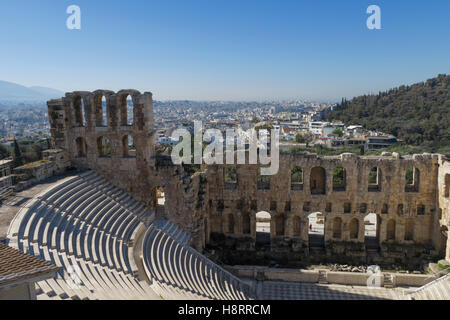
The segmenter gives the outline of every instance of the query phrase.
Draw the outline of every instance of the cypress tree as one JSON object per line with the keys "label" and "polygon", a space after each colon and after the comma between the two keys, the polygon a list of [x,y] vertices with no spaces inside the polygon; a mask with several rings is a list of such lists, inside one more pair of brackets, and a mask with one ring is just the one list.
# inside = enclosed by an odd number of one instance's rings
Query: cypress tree
{"label": "cypress tree", "polygon": [[21,151],[16,139],[14,139],[14,143],[13,160],[13,167],[19,167],[19,166],[23,165],[23,159]]}

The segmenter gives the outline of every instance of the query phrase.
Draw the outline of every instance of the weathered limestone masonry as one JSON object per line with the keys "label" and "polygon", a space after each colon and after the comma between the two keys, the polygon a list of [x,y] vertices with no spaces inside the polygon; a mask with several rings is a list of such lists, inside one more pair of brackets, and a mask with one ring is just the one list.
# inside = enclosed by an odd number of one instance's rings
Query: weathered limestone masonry
{"label": "weathered limestone masonry", "polygon": [[[210,228],[207,233],[214,241],[209,241],[215,249],[226,247],[221,258],[232,264],[244,264],[249,260],[273,260],[292,265],[297,261],[307,262],[341,262],[417,265],[428,258],[444,256],[446,246],[449,259],[447,232],[449,221],[449,200],[448,195],[450,162],[441,155],[431,154],[414,155],[402,158],[388,153],[384,156],[359,156],[352,154],[343,154],[339,156],[321,157],[314,155],[280,155],[280,171],[263,185],[258,179],[256,166],[237,166],[237,182],[233,185],[225,181],[226,166],[212,166],[208,168],[209,210],[208,224]],[[259,253],[255,251],[256,228],[256,212],[267,211],[271,216],[270,229],[271,245],[270,252]],[[324,233],[322,242],[310,243],[310,239],[318,239],[309,236],[309,214],[319,212],[324,215]],[[372,213],[376,214],[377,224],[375,239],[368,243],[365,239],[364,217]],[[302,183],[291,184],[291,171],[295,166],[302,169]],[[343,183],[335,184],[332,174],[337,167],[343,169]],[[409,168],[413,174],[413,184],[406,184],[406,173]],[[375,172],[369,182],[370,170]]]}
{"label": "weathered limestone masonry", "polygon": [[[49,101],[47,104],[52,137],[55,148],[64,150],[64,155],[72,167],[92,169],[102,175],[113,184],[132,195],[135,199],[143,202],[157,210],[156,197],[156,187],[164,188],[166,201],[163,212],[158,209],[157,213],[166,216],[194,235],[199,233],[195,228],[199,220],[195,214],[199,196],[194,192],[200,178],[186,174],[182,166],[174,166],[166,161],[159,165],[154,150],[154,131],[152,94],[147,92],[143,94],[135,90],[122,90],[116,93],[111,91],[100,90],[93,92],[79,92],[67,93],[64,98]],[[132,117],[127,112],[127,96],[132,98]],[[194,236],[193,245],[201,250],[203,244],[200,237],[197,243]],[[101,102],[103,97],[107,102]]]}
{"label": "weathered limestone masonry", "polygon": [[[431,154],[415,155],[401,158],[397,155],[371,156],[358,156],[350,153],[332,157],[320,157],[311,154],[299,155],[280,155],[280,171],[268,181],[259,180],[257,165],[239,165],[235,167],[237,179],[233,182],[225,181],[225,170],[235,170],[228,165],[202,166],[202,172],[192,172],[189,166],[174,166],[169,159],[155,155],[152,93],[142,94],[135,90],[124,90],[117,92],[99,90],[94,92],[68,92],[64,98],[47,102],[54,148],[63,150],[65,159],[72,167],[93,169],[117,186],[153,208],[192,234],[193,246],[201,251],[207,244],[236,263],[267,259],[284,262],[363,262],[417,264],[423,260],[446,256],[450,259],[450,244],[448,238],[449,213],[450,161],[441,155]],[[269,250],[260,250],[256,242],[256,213],[265,211],[271,214]],[[318,211],[324,215],[324,233],[321,241],[308,235],[309,215]],[[377,214],[376,236],[368,242],[365,238],[364,218],[371,213]],[[156,187],[164,188],[165,204],[162,210],[157,204]],[[301,182],[291,183],[291,176],[294,166],[301,170]],[[132,97],[132,119],[127,112],[127,95]],[[408,185],[405,178],[408,168],[413,174],[413,182]],[[333,175],[336,168],[340,168],[340,179],[335,181]],[[104,107],[102,96],[107,100]]]}
{"label": "weathered limestone masonry", "polygon": [[450,263],[450,239],[449,235],[450,221],[450,160],[443,157],[441,157],[439,163],[438,187],[439,189],[438,197],[439,209],[438,213],[433,224],[435,237],[434,241],[442,248],[446,251],[446,258]]}

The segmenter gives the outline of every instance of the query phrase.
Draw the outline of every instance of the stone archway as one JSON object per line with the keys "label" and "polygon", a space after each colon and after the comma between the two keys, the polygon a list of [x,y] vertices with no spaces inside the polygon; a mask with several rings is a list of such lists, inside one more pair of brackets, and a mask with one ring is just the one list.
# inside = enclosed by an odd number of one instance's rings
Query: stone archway
{"label": "stone archway", "polygon": [[387,223],[386,232],[386,240],[390,240],[394,241],[396,238],[396,222],[394,219],[390,219]]}
{"label": "stone archway", "polygon": [[251,232],[251,221],[250,214],[247,212],[242,212],[241,216],[242,222],[242,233],[245,235],[249,235]]}
{"label": "stone archway", "polygon": [[342,239],[342,227],[343,223],[341,218],[340,217],[336,217],[335,219],[334,217],[332,228],[332,237],[335,239]]}
{"label": "stone archway", "polygon": [[324,246],[325,216],[320,212],[315,212],[308,215],[308,230],[309,246],[312,247],[322,247]]}
{"label": "stone archway", "polygon": [[364,239],[366,248],[379,248],[380,234],[380,226],[381,218],[375,213],[368,213],[364,218]]}
{"label": "stone archway", "polygon": [[261,211],[261,212],[256,213],[256,229],[255,227],[256,233],[256,243],[258,247],[270,245],[271,235],[271,214],[265,211]]}
{"label": "stone archway", "polygon": [[352,240],[357,240],[359,236],[359,220],[355,218],[353,218],[349,223],[349,238]]}
{"label": "stone archway", "polygon": [[325,194],[326,192],[326,172],[324,168],[322,167],[315,167],[311,169],[310,176],[310,188],[311,194]]}
{"label": "stone archway", "polygon": [[413,241],[414,239],[414,230],[415,226],[414,221],[412,218],[407,218],[405,224],[405,229],[404,240],[407,241]]}

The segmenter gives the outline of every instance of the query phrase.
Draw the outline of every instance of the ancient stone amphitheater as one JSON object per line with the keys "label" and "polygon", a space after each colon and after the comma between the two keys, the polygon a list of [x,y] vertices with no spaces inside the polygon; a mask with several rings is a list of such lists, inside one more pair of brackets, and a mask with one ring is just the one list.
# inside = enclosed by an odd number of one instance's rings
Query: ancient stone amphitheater
{"label": "ancient stone amphitheater", "polygon": [[[258,165],[210,165],[195,169],[187,165],[178,166],[155,152],[152,94],[129,90],[115,92],[99,90],[94,92],[73,92],[60,99],[48,101],[49,118],[54,149],[46,152],[50,166],[46,167],[46,175],[57,172],[61,174],[29,189],[30,199],[15,215],[9,226],[6,241],[8,245],[61,267],[56,277],[37,283],[37,299],[197,299],[320,298],[321,290],[326,290],[324,298],[350,298],[331,294],[347,292],[345,288],[313,287],[299,283],[279,283],[258,271],[253,280],[238,278],[239,272],[217,262],[229,257],[237,265],[263,260],[317,263],[335,261],[352,264],[396,264],[417,266],[422,261],[445,258],[450,261],[450,241],[447,236],[450,217],[450,161],[440,154],[426,154],[404,157],[394,154],[367,157],[348,154],[332,157],[319,157],[313,154],[295,155],[281,155],[279,173],[264,180],[258,175]],[[433,280],[422,288],[378,294],[359,292],[351,297],[405,299],[450,298],[449,277]],[[258,243],[257,214],[263,211],[268,213],[269,243]],[[322,234],[310,234],[311,213],[320,213],[323,226]],[[368,237],[365,231],[365,217],[369,214],[375,215],[376,231]],[[331,282],[332,274],[318,273],[317,283]],[[207,246],[216,253],[214,262],[205,256]],[[404,182],[407,170],[413,171],[413,183]],[[236,177],[233,182],[226,179],[226,170],[232,170]],[[334,176],[337,167],[341,175],[338,184]],[[392,285],[390,278],[385,276],[384,287]],[[128,112],[127,97],[131,97],[132,109]],[[164,202],[159,201],[163,192]]]}

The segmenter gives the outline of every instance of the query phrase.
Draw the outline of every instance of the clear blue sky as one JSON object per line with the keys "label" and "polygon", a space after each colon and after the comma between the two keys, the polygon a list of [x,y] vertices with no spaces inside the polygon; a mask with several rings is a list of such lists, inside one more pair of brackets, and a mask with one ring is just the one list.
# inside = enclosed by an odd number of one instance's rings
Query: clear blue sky
{"label": "clear blue sky", "polygon": [[[0,5],[0,79],[27,85],[38,85],[51,87],[65,91],[82,90],[134,88],[144,91],[152,91],[156,99],[225,99],[236,100],[283,98],[338,99],[425,80],[440,73],[450,73],[450,0],[398,0],[393,1],[319,0],[310,1],[222,0],[138,1],[98,0],[1,0]],[[82,13],[82,30],[76,31],[66,29],[66,8],[72,4],[80,5]],[[382,12],[382,30],[367,30],[366,25],[366,8],[372,4],[380,5]]]}

